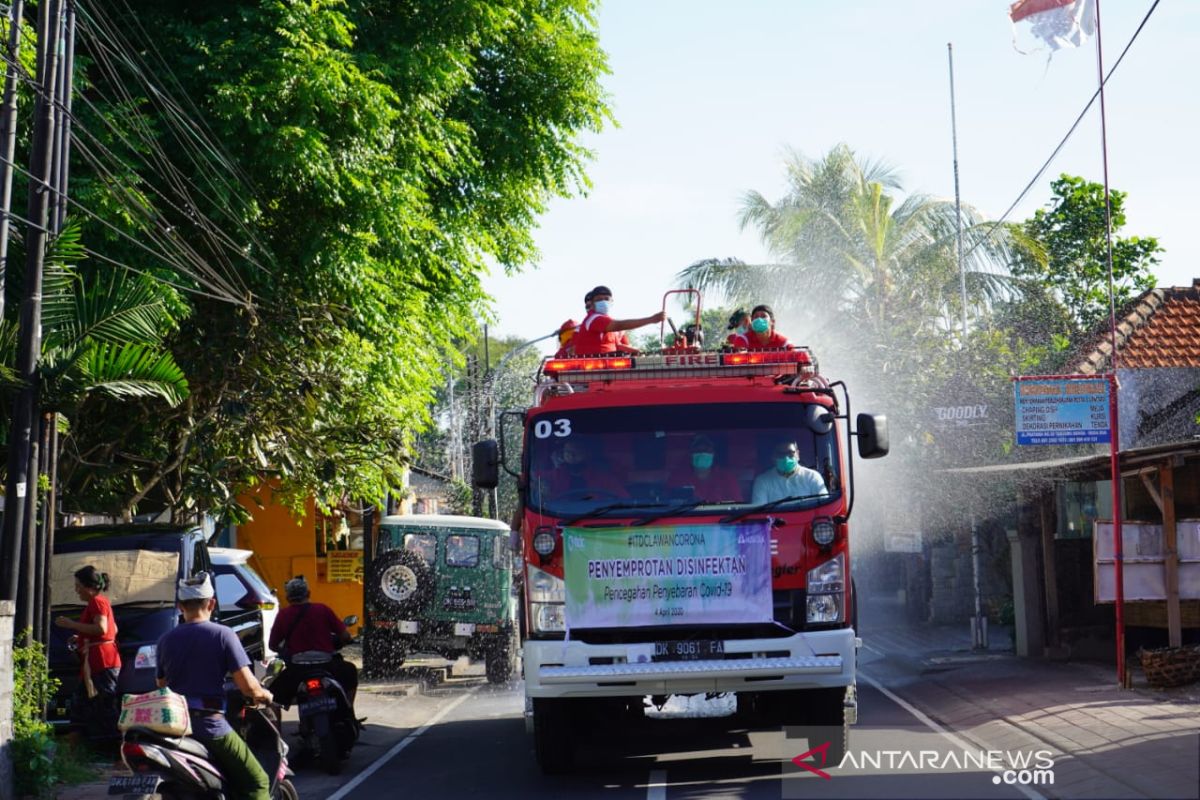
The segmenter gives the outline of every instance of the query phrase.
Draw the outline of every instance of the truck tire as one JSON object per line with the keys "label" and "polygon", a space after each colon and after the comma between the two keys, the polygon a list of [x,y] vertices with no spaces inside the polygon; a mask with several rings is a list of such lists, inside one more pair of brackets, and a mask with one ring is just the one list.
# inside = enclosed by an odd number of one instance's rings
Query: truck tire
{"label": "truck tire", "polygon": [[385,678],[394,677],[399,673],[405,662],[408,648],[403,637],[382,629],[373,629],[364,634],[363,671],[366,678]]}
{"label": "truck tire", "polygon": [[543,773],[549,775],[562,774],[569,771],[572,766],[574,757],[574,734],[568,712],[567,701],[553,698],[533,698],[533,721],[535,752],[538,763]]}
{"label": "truck tire", "polygon": [[844,702],[846,694],[846,687],[827,688],[804,690],[781,693],[787,696],[783,704],[784,726],[798,728],[792,733],[806,738],[810,749],[829,743],[826,753],[825,768],[835,768],[840,764],[848,749],[849,737],[849,726],[846,716]]}
{"label": "truck tire", "polygon": [[427,607],[433,595],[434,587],[433,575],[428,565],[418,554],[405,550],[391,550],[378,557],[373,564],[368,590],[368,599],[381,616],[399,619],[407,619],[415,616]]}
{"label": "truck tire", "polygon": [[517,647],[514,636],[510,635],[499,637],[492,640],[492,646],[488,648],[485,654],[486,675],[489,683],[496,685],[506,684],[512,679],[516,665],[516,651]]}

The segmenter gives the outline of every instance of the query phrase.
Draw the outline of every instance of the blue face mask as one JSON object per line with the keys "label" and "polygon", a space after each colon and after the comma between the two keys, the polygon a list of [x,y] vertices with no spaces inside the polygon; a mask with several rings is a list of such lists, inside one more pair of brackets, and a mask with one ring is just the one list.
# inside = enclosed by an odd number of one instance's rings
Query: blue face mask
{"label": "blue face mask", "polygon": [[764,317],[760,317],[752,320],[751,326],[754,331],[758,333],[766,333],[770,327],[769,319]]}
{"label": "blue face mask", "polygon": [[790,474],[795,471],[797,464],[797,458],[790,456],[776,458],[776,466],[778,471],[784,475]]}
{"label": "blue face mask", "polygon": [[736,328],[736,333],[740,335],[744,335],[747,331],[747,326],[741,325]]}
{"label": "blue face mask", "polygon": [[692,463],[695,469],[707,470],[712,467],[714,460],[714,453],[698,452],[691,455]]}
{"label": "blue face mask", "polygon": [[611,306],[611,301],[594,301],[593,306],[596,313],[603,315],[607,315]]}

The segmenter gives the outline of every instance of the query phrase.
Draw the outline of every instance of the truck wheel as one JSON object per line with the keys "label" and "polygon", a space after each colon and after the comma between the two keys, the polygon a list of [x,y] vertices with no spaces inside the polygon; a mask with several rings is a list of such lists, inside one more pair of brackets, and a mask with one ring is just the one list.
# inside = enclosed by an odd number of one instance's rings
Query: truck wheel
{"label": "truck wheel", "polygon": [[364,637],[364,657],[363,670],[366,676],[371,678],[392,677],[398,674],[404,663],[406,656],[406,647],[404,639],[400,636],[383,630],[376,629],[368,632]]}
{"label": "truck wheel", "polygon": [[570,770],[574,756],[574,738],[570,719],[567,712],[566,701],[559,699],[533,698],[533,717],[535,752],[538,763],[543,772],[548,775],[562,774]]}
{"label": "truck wheel", "polygon": [[806,737],[810,749],[828,742],[825,766],[835,768],[840,764],[848,749],[849,725],[846,717],[844,704],[846,687],[834,687],[786,692],[785,711],[785,725],[799,727],[798,735]]}
{"label": "truck wheel", "polygon": [[433,596],[434,584],[430,568],[418,554],[407,550],[392,550],[383,554],[375,560],[368,588],[368,597],[374,607],[386,616],[401,619],[414,617],[427,606]]}
{"label": "truck wheel", "polygon": [[520,645],[514,630],[492,640],[491,645],[485,654],[487,680],[493,684],[505,684],[509,682],[517,671],[520,652]]}

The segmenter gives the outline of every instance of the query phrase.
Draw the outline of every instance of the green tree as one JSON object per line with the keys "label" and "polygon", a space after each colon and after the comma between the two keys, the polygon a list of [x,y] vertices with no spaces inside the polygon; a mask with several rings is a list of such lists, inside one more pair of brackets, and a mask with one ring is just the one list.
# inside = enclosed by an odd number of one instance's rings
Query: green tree
{"label": "green tree", "polygon": [[[1079,177],[1063,174],[1051,184],[1053,197],[1045,209],[1039,209],[1022,226],[1024,234],[1033,245],[1014,264],[1013,275],[1033,280],[1065,305],[1072,320],[1085,329],[1090,329],[1109,316],[1108,275],[1104,186]],[[1127,223],[1124,208],[1128,193],[1112,190],[1110,194],[1114,302],[1118,309],[1139,293],[1155,286],[1152,268],[1159,263],[1158,255],[1163,251],[1155,237],[1120,237],[1115,234]]]}
{"label": "green tree", "polygon": [[[310,0],[249,0],[219,4],[180,4],[163,0],[110,0],[80,11],[82,82],[88,101],[79,106],[85,163],[71,174],[76,197],[103,217],[85,228],[112,258],[182,285],[180,326],[169,342],[192,390],[188,402],[168,413],[147,403],[123,415],[101,400],[87,405],[95,423],[80,427],[82,460],[65,492],[77,507],[211,509],[237,515],[236,492],[266,476],[280,477],[287,497],[315,495],[324,503],[348,496],[377,499],[399,486],[416,431],[432,422],[428,406],[448,364],[460,364],[459,343],[472,339],[475,320],[488,312],[479,279],[486,269],[517,269],[536,257],[530,230],[549,199],[586,188],[580,131],[599,129],[609,118],[599,80],[607,66],[596,39],[592,0],[511,0],[483,5],[473,0]],[[139,244],[148,241],[170,258],[153,258]]]}

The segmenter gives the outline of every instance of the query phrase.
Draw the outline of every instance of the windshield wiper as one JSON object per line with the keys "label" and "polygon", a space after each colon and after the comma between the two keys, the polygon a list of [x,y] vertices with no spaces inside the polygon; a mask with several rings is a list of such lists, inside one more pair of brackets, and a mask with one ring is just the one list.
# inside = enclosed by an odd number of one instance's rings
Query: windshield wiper
{"label": "windshield wiper", "polygon": [[599,516],[611,511],[636,508],[643,508],[649,505],[659,505],[636,502],[623,501],[604,505],[579,515],[573,517],[561,523],[563,527],[573,525],[583,520],[593,517]]}
{"label": "windshield wiper", "polygon": [[735,513],[725,517],[719,521],[723,524],[736,521],[750,515],[767,511],[786,503],[809,499],[829,496],[827,492],[822,492],[817,494],[797,495],[789,496],[764,503]]}
{"label": "windshield wiper", "polygon": [[660,513],[656,513],[631,523],[631,527],[644,526],[664,517],[685,513],[698,507],[698,506],[708,504],[709,500],[697,500],[667,510]]}

